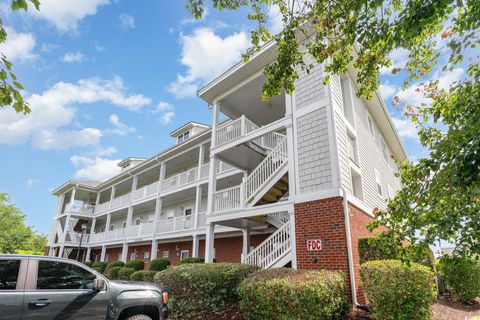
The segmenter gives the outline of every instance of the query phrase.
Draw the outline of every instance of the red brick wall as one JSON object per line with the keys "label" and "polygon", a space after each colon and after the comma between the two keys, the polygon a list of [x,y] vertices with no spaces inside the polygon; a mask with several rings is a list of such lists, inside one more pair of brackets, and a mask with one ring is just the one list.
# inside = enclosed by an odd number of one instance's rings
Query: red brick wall
{"label": "red brick wall", "polygon": [[[346,274],[347,293],[350,295],[350,285],[348,259],[346,234],[342,198],[342,196],[324,199],[295,204],[296,257],[297,257],[297,269],[321,269],[341,271]],[[351,237],[354,265],[355,280],[357,292],[357,299],[359,303],[365,303],[364,291],[360,284],[358,244],[358,238],[371,236],[366,227],[367,223],[373,220],[372,217],[353,205],[349,204]],[[322,251],[312,252],[307,252],[306,241],[320,238],[322,242]]]}

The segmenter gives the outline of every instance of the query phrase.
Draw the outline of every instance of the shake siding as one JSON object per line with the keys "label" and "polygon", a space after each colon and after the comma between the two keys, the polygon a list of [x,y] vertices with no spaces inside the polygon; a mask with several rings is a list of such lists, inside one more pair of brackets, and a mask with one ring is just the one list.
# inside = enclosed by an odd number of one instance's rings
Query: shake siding
{"label": "shake siding", "polygon": [[[381,146],[381,134],[373,118],[375,141],[368,130],[367,115],[367,107],[364,101],[355,96],[354,99],[354,109],[356,120],[356,128],[358,143],[360,165],[362,173],[362,185],[364,196],[364,202],[371,207],[385,208],[385,204],[384,199],[388,197],[388,183],[395,192],[400,186],[400,182],[398,178],[394,176],[394,168],[393,161],[389,158],[390,166],[384,161]],[[382,189],[382,196],[378,195],[375,179],[375,168],[380,173]],[[390,156],[390,149],[387,147],[389,154]]]}
{"label": "shake siding", "polygon": [[325,97],[325,87],[323,84],[323,75],[322,66],[314,61],[314,59],[307,55],[306,60],[307,64],[311,63],[315,66],[310,71],[308,74],[305,70],[298,70],[299,75],[299,79],[295,82],[296,88],[295,94],[296,100],[296,106],[297,110],[298,110],[311,104],[314,100],[319,100]]}
{"label": "shake siding", "polygon": [[350,171],[347,144],[347,138],[346,127],[342,117],[341,118],[341,113],[343,113],[343,106],[342,89],[340,79],[341,78],[337,76],[333,76],[330,85],[332,96],[333,108],[335,116],[335,124],[337,148],[338,152],[339,169],[339,173],[341,181],[341,185],[346,189],[348,193],[352,194],[351,175]]}

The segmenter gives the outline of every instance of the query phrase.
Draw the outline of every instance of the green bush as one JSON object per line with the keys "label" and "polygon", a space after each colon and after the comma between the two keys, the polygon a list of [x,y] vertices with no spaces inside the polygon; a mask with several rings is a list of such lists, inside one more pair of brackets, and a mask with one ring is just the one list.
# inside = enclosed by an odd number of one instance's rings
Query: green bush
{"label": "green bush", "polygon": [[184,318],[197,317],[215,312],[223,308],[228,304],[238,300],[237,287],[247,276],[258,269],[257,267],[241,264],[232,264],[224,263],[212,264],[186,264],[172,267],[157,273],[154,278],[155,282],[164,285],[167,289],[171,297],[168,302],[172,317]]}
{"label": "green bush", "polygon": [[200,258],[188,257],[190,258],[186,258],[180,261],[180,264],[189,264],[200,263],[204,263],[204,258]]}
{"label": "green bush", "polygon": [[170,260],[166,258],[161,258],[159,259],[155,259],[151,260],[149,268],[150,271],[161,271],[167,269],[167,268],[170,264]]}
{"label": "green bush", "polygon": [[85,261],[84,264],[85,265],[91,268],[93,264],[91,261]]}
{"label": "green bush", "polygon": [[398,260],[381,260],[365,262],[361,266],[361,278],[373,315],[378,319],[402,319],[421,320],[430,319],[431,315],[431,306],[436,300],[437,293],[436,278],[434,274],[428,267],[413,263],[409,266]]}
{"label": "green bush", "polygon": [[448,290],[454,299],[466,304],[470,304],[474,302],[475,298],[480,296],[480,262],[468,258],[452,257],[445,257],[440,259],[438,265],[440,274],[442,275]]}
{"label": "green bush", "polygon": [[113,267],[109,267],[108,271],[108,275],[107,277],[111,280],[115,280],[119,279],[119,270],[123,268],[124,267],[119,266],[115,266]]}
{"label": "green bush", "polygon": [[326,320],[347,318],[349,306],[345,292],[345,282],[343,274],[326,270],[312,271],[302,271],[283,268],[279,269],[262,270],[252,274],[239,286],[240,306],[245,320],[254,319],[324,319]]}
{"label": "green bush", "polygon": [[119,269],[118,274],[118,279],[120,280],[124,280],[128,281],[131,279],[131,275],[135,272],[135,269],[126,267]]}
{"label": "green bush", "polygon": [[124,267],[125,265],[123,261],[115,261],[111,262],[108,266],[109,269],[115,267]]}
{"label": "green bush", "polygon": [[[402,244],[393,240],[391,235],[382,234],[378,236],[365,238],[360,238],[358,241],[358,249],[361,264],[368,261],[377,260],[401,260],[401,254]],[[422,249],[415,245],[410,245],[406,247],[408,256],[410,257],[410,261],[429,267],[431,270],[435,270],[435,259],[432,251],[428,248]]]}
{"label": "green bush", "polygon": [[125,267],[128,268],[132,268],[136,270],[136,271],[143,270],[145,265],[144,261],[139,259],[133,259],[135,260],[131,260],[127,262],[126,261]]}
{"label": "green bush", "polygon": [[141,270],[135,272],[131,275],[130,280],[134,281],[138,281],[153,282],[154,275],[157,273],[154,271],[145,271]]}
{"label": "green bush", "polygon": [[92,269],[96,270],[97,272],[102,273],[104,272],[107,266],[108,265],[104,262],[96,262],[92,264]]}

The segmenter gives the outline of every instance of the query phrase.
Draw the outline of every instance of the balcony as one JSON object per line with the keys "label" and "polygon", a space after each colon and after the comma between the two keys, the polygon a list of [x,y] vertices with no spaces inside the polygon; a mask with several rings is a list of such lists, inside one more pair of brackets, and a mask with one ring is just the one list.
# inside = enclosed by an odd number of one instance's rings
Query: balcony
{"label": "balcony", "polygon": [[93,215],[95,207],[96,206],[85,204],[67,204],[65,208],[65,212],[68,212],[76,214],[89,215]]}
{"label": "balcony", "polygon": [[147,185],[143,187],[133,191],[132,194],[131,200],[133,202],[148,198],[158,193],[159,183],[158,181],[151,184]]}

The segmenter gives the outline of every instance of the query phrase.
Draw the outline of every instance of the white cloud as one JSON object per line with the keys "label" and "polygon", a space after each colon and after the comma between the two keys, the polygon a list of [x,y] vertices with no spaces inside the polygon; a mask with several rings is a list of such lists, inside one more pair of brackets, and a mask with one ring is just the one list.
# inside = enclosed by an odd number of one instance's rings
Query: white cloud
{"label": "white cloud", "polygon": [[60,0],[62,1],[54,0],[41,0],[40,10],[33,10],[35,9],[28,10],[29,13],[36,17],[44,19],[56,27],[60,32],[77,32],[79,22],[88,16],[97,14],[98,7],[109,4],[109,0]]}
{"label": "white cloud", "polygon": [[78,52],[68,52],[63,56],[62,61],[68,63],[80,62],[84,61],[85,57],[84,56],[81,52],[77,51]]}
{"label": "white cloud", "polygon": [[27,98],[32,111],[29,115],[18,114],[11,108],[0,109],[0,144],[21,144],[30,141],[34,147],[45,149],[64,149],[78,146],[97,145],[103,133],[99,130],[94,128],[72,129],[77,111],[74,106],[81,104],[86,104],[98,102],[103,102],[135,111],[150,103],[150,99],[138,94],[127,94],[125,86],[120,78],[116,77],[112,80],[104,80],[97,78],[82,79],[75,83],[59,82],[41,94],[33,94]]}
{"label": "white cloud", "polygon": [[7,34],[8,34],[6,42],[0,45],[0,50],[10,61],[15,62],[25,62],[30,61],[36,58],[34,50],[36,43],[36,39],[33,33],[17,33],[13,28],[6,27]]}
{"label": "white cloud", "polygon": [[384,99],[389,99],[397,90],[398,89],[387,81],[385,83],[380,85],[379,89]]}
{"label": "white cloud", "polygon": [[135,21],[134,17],[125,13],[123,13],[119,15],[120,25],[123,29],[131,29],[135,28]]}
{"label": "white cloud", "polygon": [[414,124],[410,120],[406,119],[400,119],[392,116],[392,120],[396,128],[399,135],[403,138],[408,138],[417,139],[417,130]]}
{"label": "white cloud", "polygon": [[70,160],[77,169],[75,173],[75,178],[80,179],[104,181],[120,173],[121,169],[117,165],[121,160],[119,159],[113,160],[97,157],[92,158],[88,157],[75,155],[70,158]]}
{"label": "white cloud", "polygon": [[397,48],[399,49],[394,49],[390,54],[389,56],[393,64],[389,67],[382,67],[380,71],[381,74],[390,74],[394,68],[403,68],[408,61],[409,57],[409,51],[403,48]]}
{"label": "white cloud", "polygon": [[39,182],[39,180],[33,179],[31,178],[27,180],[26,183],[26,187],[30,189],[30,188],[35,187],[33,186]]}
{"label": "white cloud", "polygon": [[115,114],[111,114],[109,118],[109,122],[116,128],[110,129],[106,132],[113,134],[113,135],[124,136],[130,133],[136,132],[136,128],[126,125],[125,123],[121,122],[120,118]]}
{"label": "white cloud", "polygon": [[160,120],[160,122],[164,125],[166,125],[170,123],[173,119],[175,115],[174,108],[172,105],[166,102],[160,101],[157,106],[155,110],[152,112],[157,113],[161,113]]}
{"label": "white cloud", "polygon": [[282,31],[284,26],[282,18],[283,18],[278,6],[276,5],[272,5],[269,10],[268,12],[269,24],[269,31],[273,33],[273,34],[277,34],[281,32]]}
{"label": "white cloud", "polygon": [[238,32],[223,38],[215,34],[213,30],[209,28],[202,27],[197,29],[190,35],[181,34],[180,41],[182,46],[181,63],[188,68],[185,75],[177,75],[177,79],[169,87],[169,91],[178,98],[193,97],[200,86],[213,79],[235,63],[241,60],[241,53],[248,48],[250,44],[247,36],[245,32]]}

